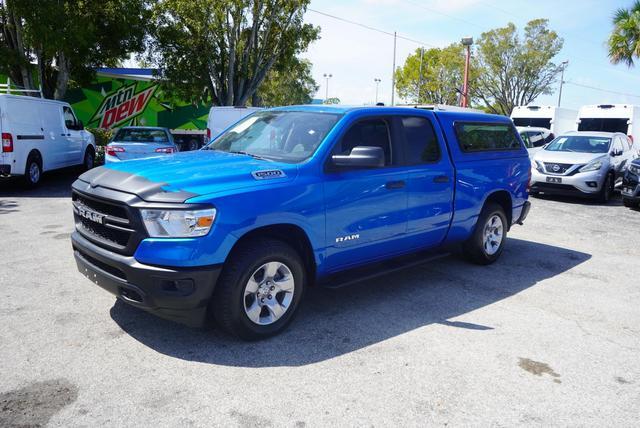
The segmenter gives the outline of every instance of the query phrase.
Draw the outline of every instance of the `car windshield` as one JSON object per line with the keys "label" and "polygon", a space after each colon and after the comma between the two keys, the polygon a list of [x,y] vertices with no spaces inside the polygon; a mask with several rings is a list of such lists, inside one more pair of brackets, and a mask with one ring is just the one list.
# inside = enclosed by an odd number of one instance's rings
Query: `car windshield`
{"label": "car windshield", "polygon": [[130,129],[124,128],[119,130],[114,139],[114,141],[132,142],[153,143],[163,143],[168,144],[169,142],[168,137],[165,131],[160,129]]}
{"label": "car windshield", "polygon": [[589,153],[608,153],[611,142],[611,138],[594,136],[560,136],[546,146],[545,150],[550,151],[574,152]]}
{"label": "car windshield", "polygon": [[204,148],[206,150],[215,150],[234,153],[241,153],[256,157],[293,163],[298,163],[310,157],[342,115],[330,113],[302,112],[290,111],[263,111],[252,114],[229,129]]}

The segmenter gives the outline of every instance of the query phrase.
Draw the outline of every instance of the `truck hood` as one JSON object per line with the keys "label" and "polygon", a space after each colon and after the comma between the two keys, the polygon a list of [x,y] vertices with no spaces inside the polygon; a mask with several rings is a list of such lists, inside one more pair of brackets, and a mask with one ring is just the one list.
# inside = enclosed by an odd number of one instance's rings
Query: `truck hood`
{"label": "truck hood", "polygon": [[586,164],[598,158],[606,156],[606,153],[587,153],[571,152],[549,151],[543,149],[536,152],[533,158],[536,161],[551,163],[576,164]]}
{"label": "truck hood", "polygon": [[245,155],[206,150],[200,150],[159,157],[115,163],[93,169],[81,175],[79,179],[94,188],[101,187],[133,194],[149,202],[173,202],[180,203],[194,197],[247,187],[262,186],[295,179],[298,172],[297,165],[253,158]]}

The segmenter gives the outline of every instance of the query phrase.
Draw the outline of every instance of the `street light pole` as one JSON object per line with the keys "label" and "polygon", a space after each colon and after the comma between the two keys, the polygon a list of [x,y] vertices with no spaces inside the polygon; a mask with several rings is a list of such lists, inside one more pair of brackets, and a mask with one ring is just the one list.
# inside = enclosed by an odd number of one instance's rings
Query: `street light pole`
{"label": "street light pole", "polygon": [[329,80],[332,76],[333,75],[329,73],[329,74],[326,73],[322,76],[324,77],[326,81],[325,90],[325,103],[328,98],[329,90]]}
{"label": "street light pole", "polygon": [[381,81],[382,80],[378,78],[374,78],[374,81],[376,85],[375,99],[375,103],[377,106],[378,102],[378,93],[379,85]]}
{"label": "street light pole", "polygon": [[564,74],[565,70],[568,65],[569,61],[563,61],[561,64],[562,67],[561,72],[561,78],[559,90],[558,101],[558,107],[562,106],[561,105],[562,92],[564,80]]}
{"label": "street light pole", "polygon": [[473,42],[473,37],[465,37],[461,41],[462,45],[466,47],[466,54],[464,74],[464,80],[462,98],[461,107],[468,107],[469,103],[469,79],[470,57],[470,49]]}
{"label": "street light pole", "polygon": [[395,106],[395,82],[396,60],[396,54],[397,38],[397,34],[398,33],[394,32],[394,39],[393,60],[393,67],[392,78],[391,99],[391,106]]}

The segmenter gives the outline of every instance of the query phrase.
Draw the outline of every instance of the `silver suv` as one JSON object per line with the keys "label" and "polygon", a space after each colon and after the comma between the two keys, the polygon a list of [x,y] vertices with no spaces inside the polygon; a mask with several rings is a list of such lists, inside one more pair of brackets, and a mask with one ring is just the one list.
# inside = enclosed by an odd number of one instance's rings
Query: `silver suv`
{"label": "silver suv", "polygon": [[616,185],[620,184],[627,166],[637,155],[636,151],[632,149],[632,144],[628,137],[621,133],[593,132],[579,132],[575,131],[561,135],[545,146],[533,156],[532,169],[531,190],[532,194],[542,193],[594,197],[605,203],[609,200]]}

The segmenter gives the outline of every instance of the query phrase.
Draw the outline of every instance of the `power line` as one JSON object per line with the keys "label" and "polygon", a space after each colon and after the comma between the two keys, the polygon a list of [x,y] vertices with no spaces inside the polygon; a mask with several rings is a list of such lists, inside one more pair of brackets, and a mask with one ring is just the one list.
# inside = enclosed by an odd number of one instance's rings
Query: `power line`
{"label": "power line", "polygon": [[637,95],[626,93],[610,90],[605,89],[587,85],[577,83],[570,81],[565,81],[564,83],[584,88],[589,89],[595,90],[608,93],[619,95],[631,97],[640,98],[640,95]]}
{"label": "power line", "polygon": [[[394,37],[394,33],[377,28],[355,21],[333,15],[311,8],[307,8],[308,11],[327,17],[364,28],[373,31],[393,37]],[[433,48],[437,48],[439,47],[422,41],[396,34],[395,36],[396,38],[412,42],[416,44]]]}

